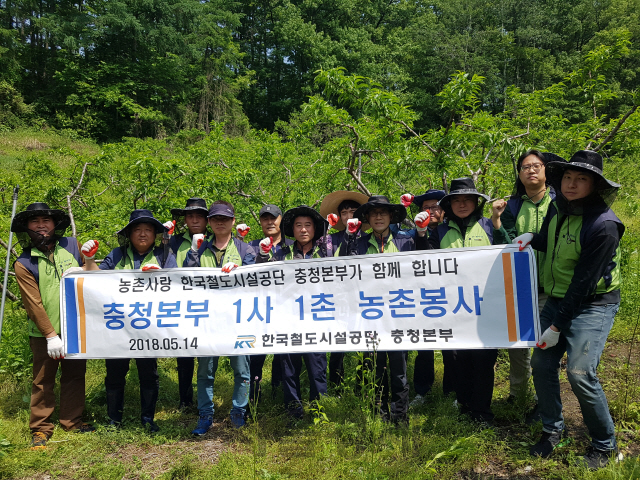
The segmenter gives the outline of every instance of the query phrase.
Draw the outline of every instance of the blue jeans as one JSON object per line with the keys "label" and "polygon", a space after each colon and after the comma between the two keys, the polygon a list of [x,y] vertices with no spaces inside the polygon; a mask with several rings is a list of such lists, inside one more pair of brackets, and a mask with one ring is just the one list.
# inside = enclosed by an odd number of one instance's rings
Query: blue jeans
{"label": "blue jeans", "polygon": [[[215,376],[217,370],[219,357],[198,357],[197,384],[197,391],[198,407],[200,416],[214,415],[213,393]],[[234,373],[234,384],[231,414],[239,413],[244,415],[248,403],[250,383],[250,365],[248,356],[229,356],[230,363]]]}
{"label": "blue jeans", "polygon": [[[579,313],[572,321],[570,327],[563,329],[557,345],[546,350],[535,348],[531,361],[534,384],[538,397],[538,403],[544,431],[550,433],[561,431],[564,427],[559,379],[559,368],[562,357],[567,351],[567,376],[573,391],[579,402],[584,420],[592,440],[591,445],[602,452],[616,449],[615,429],[609,410],[607,400],[597,376],[596,371],[608,335],[620,304],[596,305],[585,304],[581,307]],[[542,333],[551,325],[562,299],[550,298],[542,311],[540,320]]]}

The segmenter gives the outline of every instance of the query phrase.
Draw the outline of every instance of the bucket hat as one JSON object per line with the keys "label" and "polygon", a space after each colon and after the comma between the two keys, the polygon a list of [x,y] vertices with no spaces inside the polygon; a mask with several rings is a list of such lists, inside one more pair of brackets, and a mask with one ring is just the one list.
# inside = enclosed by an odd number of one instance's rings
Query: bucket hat
{"label": "bucket hat", "polygon": [[581,150],[573,154],[569,162],[553,161],[547,164],[550,176],[552,176],[556,182],[560,179],[566,170],[570,169],[588,172],[596,177],[596,189],[602,189],[613,188],[618,189],[621,185],[607,179],[603,174],[603,160],[601,155],[594,151],[588,150]]}
{"label": "bucket hat", "polygon": [[316,210],[306,205],[302,205],[290,209],[285,212],[282,219],[282,230],[285,236],[294,238],[293,229],[293,225],[296,218],[300,216],[307,216],[313,219],[315,230],[313,241],[316,241],[324,235],[328,227],[328,222]]}
{"label": "bucket hat", "polygon": [[135,225],[142,223],[147,223],[153,225],[157,235],[169,232],[160,221],[156,219],[150,211],[146,209],[138,209],[133,211],[130,215],[129,223],[117,233],[119,244],[124,247],[129,246],[129,239],[131,228]]}
{"label": "bucket hat", "polygon": [[186,201],[186,205],[184,209],[175,208],[171,209],[171,213],[174,218],[183,217],[189,212],[199,212],[206,216],[207,216],[209,211],[206,205],[206,201],[204,199],[196,197],[192,197]]}
{"label": "bucket hat", "polygon": [[449,193],[442,198],[439,202],[439,205],[444,209],[449,209],[450,207],[451,200],[454,196],[463,195],[477,195],[481,200],[478,206],[481,209],[489,198],[490,197],[478,191],[472,179],[468,177],[464,177],[462,178],[458,178],[451,181],[451,185]]}
{"label": "bucket hat", "polygon": [[354,218],[362,219],[363,222],[370,211],[375,208],[387,208],[391,213],[391,219],[390,223],[394,224],[402,222],[407,216],[406,208],[401,204],[392,204],[386,196],[380,195],[368,197],[368,201],[359,207],[354,214]]}
{"label": "bucket hat", "polygon": [[425,192],[425,193],[421,195],[415,196],[412,202],[415,206],[416,205],[421,211],[423,202],[427,200],[435,200],[440,201],[446,194],[444,190],[430,189]]}

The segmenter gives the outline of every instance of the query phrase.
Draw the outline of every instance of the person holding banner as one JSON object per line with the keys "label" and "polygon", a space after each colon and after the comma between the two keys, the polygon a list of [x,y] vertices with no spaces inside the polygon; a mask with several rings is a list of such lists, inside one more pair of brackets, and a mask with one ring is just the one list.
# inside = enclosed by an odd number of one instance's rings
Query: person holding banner
{"label": "person holding banner", "polygon": [[[450,192],[439,201],[447,219],[433,231],[429,238],[429,242],[433,248],[458,248],[480,246],[488,246],[493,244],[493,226],[491,220],[482,216],[483,207],[489,197],[479,192],[471,178],[452,179]],[[498,349],[475,349],[473,350],[457,350],[453,352],[453,360],[455,375],[455,390],[458,404],[462,413],[483,424],[491,425],[495,416],[490,408],[494,385],[494,368],[498,353]],[[425,234],[418,231],[418,236]]]}
{"label": "person holding banner", "polygon": [[60,282],[64,272],[72,268],[79,268],[83,263],[76,238],[62,236],[70,224],[70,218],[63,210],[52,209],[45,203],[33,203],[14,217],[10,230],[16,234],[24,251],[14,264],[14,268],[23,303],[29,319],[29,342],[33,355],[33,379],[30,403],[30,428],[32,436],[31,449],[44,449],[55,428],[51,420],[56,404],[54,389],[58,367],[61,371],[59,421],[64,430],[84,433],[96,430],[82,421],[85,404],[85,384],[86,360],[72,360],[64,358],[64,346],[60,336]]}
{"label": "person holding banner", "polygon": [[[349,191],[336,191],[324,197],[320,206],[320,215],[327,219],[331,227],[339,231],[326,236],[327,250],[328,255],[338,255],[339,249],[346,237],[346,224],[349,219],[353,218],[355,212],[362,204],[366,203],[368,197],[362,193]],[[344,374],[344,352],[331,352],[329,359],[329,382],[337,386],[341,385]],[[359,236],[362,231],[368,229],[366,226],[357,232]]]}
{"label": "person holding banner", "polygon": [[[99,266],[99,270],[123,270],[140,269],[144,272],[164,268],[177,268],[175,255],[162,247],[156,245],[156,238],[169,231],[148,209],[137,209],[130,214],[129,223],[117,233],[120,246],[112,250]],[[141,419],[142,425],[151,432],[157,432],[159,428],[154,419],[159,390],[159,377],[157,369],[157,358],[135,358],[140,386]],[[126,378],[130,362],[129,358],[105,359],[106,369],[105,385],[107,398],[107,412],[111,425],[118,427],[122,424]],[[96,269],[94,261],[87,264],[87,269]]]}
{"label": "person holding banner", "polygon": [[[179,267],[183,267],[185,262],[187,253],[191,247],[193,236],[197,234],[207,234],[207,221],[208,209],[204,199],[195,197],[187,199],[185,209],[175,208],[171,210],[173,222],[168,222],[163,225],[171,230],[174,225],[181,231],[183,224],[187,227],[183,234],[172,236],[169,245],[171,250],[176,257],[176,262]],[[193,403],[193,387],[192,383],[195,364],[195,357],[177,357],[178,386],[180,401],[179,405],[181,409],[191,407]]]}
{"label": "person holding banner", "polygon": [[547,458],[557,448],[565,444],[567,434],[562,413],[559,379],[560,361],[567,352],[567,377],[580,404],[584,421],[591,437],[591,446],[580,462],[592,470],[606,466],[610,460],[617,461],[622,458],[616,443],[614,424],[596,370],[620,303],[620,240],[626,228],[610,208],[621,185],[604,178],[602,157],[594,151],[584,150],[575,153],[568,162],[549,162],[546,167],[550,184],[559,192],[556,199],[551,205],[540,232],[536,234],[526,233],[515,238],[513,242],[521,245],[521,249],[530,243],[533,248],[546,253],[543,274],[545,292],[549,297],[541,314],[540,325],[543,332],[533,353],[531,364],[543,427],[543,432],[538,442],[529,449],[532,455]]}
{"label": "person holding banner", "polygon": [[[194,237],[194,242],[186,257],[185,266],[190,267],[221,268],[224,273],[228,273],[239,266],[255,264],[256,255],[252,247],[238,238],[232,235],[235,219],[235,209],[231,203],[224,201],[214,201],[210,207],[208,213],[208,222],[213,233],[210,238],[204,241],[198,246],[197,242],[203,238]],[[198,357],[197,391],[199,418],[196,428],[192,431],[193,435],[204,435],[209,429],[213,423],[214,406],[213,397],[215,375],[218,365],[219,357]],[[234,386],[230,419],[232,424],[236,429],[245,426],[245,415],[249,399],[250,379],[250,367],[249,356],[245,355],[229,357],[231,366],[234,373]]]}
{"label": "person holding banner", "polygon": [[[414,387],[416,394],[409,407],[416,407],[423,404],[435,381],[434,350],[418,350],[414,366]],[[444,190],[430,189],[423,194],[416,196],[406,194],[402,196],[401,201],[416,205],[420,212],[429,212],[430,218],[425,235],[430,235],[444,219],[444,212],[438,203],[446,194]],[[444,366],[443,381],[443,391],[446,396],[453,391],[454,373],[452,369],[452,353],[449,349],[442,352]],[[406,232],[415,238],[416,234],[416,228]],[[407,202],[410,198],[411,203]]]}
{"label": "person holding banner", "polygon": [[[429,212],[421,212],[416,217],[417,228],[423,235],[415,241],[410,235],[394,235],[390,229],[390,225],[402,222],[408,213],[402,204],[391,204],[386,196],[371,196],[354,214],[354,218],[347,221],[348,238],[345,247],[340,249],[340,256],[388,253],[416,250],[416,244],[420,250],[430,248],[424,235],[429,223]],[[407,351],[376,351],[373,355],[375,367],[377,401],[380,405],[380,414],[385,421],[391,421],[396,424],[407,424],[409,386],[407,378]],[[372,227],[372,232],[356,238],[356,234],[362,224],[361,218]],[[389,403],[389,390],[386,386],[391,383],[391,403]],[[372,357],[371,353],[367,355],[368,359]]]}
{"label": "person holding banner", "polygon": [[[294,244],[293,240],[288,239],[282,235],[280,227],[282,219],[282,213],[279,207],[271,204],[266,204],[260,209],[259,216],[259,221],[263,234],[265,238],[271,238],[272,246],[268,254],[270,258],[285,247]],[[250,375],[251,381],[249,401],[257,402],[260,398],[260,385],[262,378],[263,367],[266,359],[266,355],[250,355]],[[281,383],[282,379],[280,355],[274,354],[272,364],[271,380],[272,394],[275,394],[275,390]],[[248,243],[256,252],[260,252],[260,245],[261,239],[257,239]]]}
{"label": "person holding banner", "polygon": [[[292,261],[313,258],[322,258],[326,256],[326,252],[317,244],[327,229],[328,223],[319,213],[309,206],[301,205],[285,212],[282,221],[284,235],[296,239],[293,244],[282,249],[269,257],[273,242],[270,238],[266,238],[261,241],[258,263],[273,261]],[[318,400],[321,395],[326,395],[327,391],[326,373],[327,369],[326,353],[303,353],[280,354],[285,409],[292,419],[302,419],[304,414],[301,400],[300,379],[303,358],[308,372],[310,387],[310,401]]]}
{"label": "person holding banner", "polygon": [[[499,199],[492,203],[492,221],[494,228],[495,244],[508,244],[517,236],[527,232],[539,233],[551,202],[555,199],[555,190],[547,185],[547,180],[545,166],[548,161],[566,161],[559,156],[549,153],[543,153],[537,150],[529,150],[519,157],[517,164],[518,176],[516,180],[514,195],[507,201]],[[531,348],[514,348],[508,350],[510,365],[509,380],[510,384],[509,401],[511,402],[527,393],[531,371]],[[545,256],[545,252],[536,252],[537,267],[539,283],[538,301],[539,311],[543,308],[547,298],[543,287],[544,283],[542,275]],[[537,407],[535,407],[529,419],[535,418]]]}

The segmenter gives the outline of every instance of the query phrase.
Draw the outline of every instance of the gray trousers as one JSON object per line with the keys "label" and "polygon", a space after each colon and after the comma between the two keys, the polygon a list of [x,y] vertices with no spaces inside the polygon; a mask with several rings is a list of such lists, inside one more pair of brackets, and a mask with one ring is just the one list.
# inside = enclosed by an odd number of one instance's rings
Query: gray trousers
{"label": "gray trousers", "polygon": [[[531,374],[531,348],[516,348],[508,350],[510,365],[509,379],[510,385],[510,395],[518,397],[527,394]],[[539,293],[539,302],[538,300],[539,313],[543,309],[548,297],[545,293]],[[537,402],[537,396],[534,391],[534,398]]]}

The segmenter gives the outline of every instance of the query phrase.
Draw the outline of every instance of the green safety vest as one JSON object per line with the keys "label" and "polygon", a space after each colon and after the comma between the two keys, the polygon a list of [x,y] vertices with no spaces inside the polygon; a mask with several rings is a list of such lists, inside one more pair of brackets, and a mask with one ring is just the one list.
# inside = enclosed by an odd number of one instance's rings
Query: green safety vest
{"label": "green safety vest", "polygon": [[[218,268],[222,266],[226,263],[232,262],[239,266],[242,266],[242,259],[238,250],[232,237],[229,241],[224,254],[221,258],[220,266],[217,264],[215,255],[210,248],[207,248],[200,257],[200,266],[208,268]],[[212,235],[209,241],[213,245],[216,237]]]}
{"label": "green safety vest", "polygon": [[448,230],[444,236],[440,240],[440,249],[470,247],[481,246],[489,246],[492,244],[485,230],[478,222],[474,220],[469,225],[466,230],[465,237],[463,238],[461,231],[456,222],[448,222]]}
{"label": "green safety vest", "polygon": [[[131,247],[129,246],[126,251],[126,253],[118,263],[115,267],[115,270],[127,269],[131,270],[134,269],[134,254]],[[154,248],[152,248],[147,254],[141,263],[140,268],[148,264],[156,264],[160,267],[160,262],[155,256],[153,252]]]}
{"label": "green safety vest", "polygon": [[[547,241],[547,252],[544,267],[544,290],[547,295],[557,298],[564,298],[574,275],[574,269],[579,260],[581,253],[581,246],[580,235],[583,223],[583,215],[577,215],[561,216],[557,213],[549,222]],[[619,245],[612,260],[616,265],[610,273],[611,277],[611,282],[607,287],[604,278],[600,278],[594,292],[589,292],[590,295],[608,293],[619,289],[621,281],[620,262],[620,248]],[[558,229],[558,221],[562,222]]]}
{"label": "green safety vest", "polygon": [[192,237],[187,230],[182,236],[183,240],[180,245],[176,253],[176,259],[178,267],[182,267],[186,258],[187,254],[191,247]]}
{"label": "green safety vest", "polygon": [[[552,202],[548,188],[542,199],[536,204],[526,195],[522,196],[523,202],[518,213],[515,223],[516,231],[518,235],[529,232],[534,233],[539,233],[544,219]],[[544,274],[545,252],[541,252],[535,251],[539,281],[539,285],[544,285]]]}
{"label": "green safety vest", "polygon": [[[57,241],[53,254],[54,262],[53,264],[44,253],[35,248],[31,248],[31,257],[37,257],[39,277],[39,288],[43,306],[56,333],[60,336],[60,283],[64,272],[70,268],[80,266],[74,256],[70,252],[62,248]],[[33,321],[29,320],[29,335],[35,337],[43,337]]]}
{"label": "green safety vest", "polygon": [[[289,246],[289,253],[286,254],[284,259],[285,261],[294,260],[294,250],[293,252],[294,245]],[[322,258],[319,254],[320,250],[319,247],[315,246],[312,252],[311,258]]]}
{"label": "green safety vest", "polygon": [[[370,235],[368,248],[365,254],[376,254],[381,253],[374,233],[371,233]],[[395,253],[399,252],[393,240],[393,235],[394,234],[390,233],[384,246],[383,253]]]}

